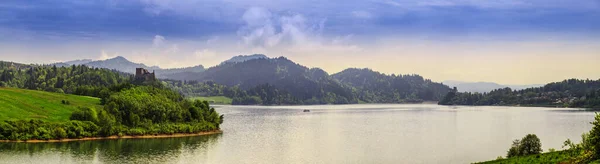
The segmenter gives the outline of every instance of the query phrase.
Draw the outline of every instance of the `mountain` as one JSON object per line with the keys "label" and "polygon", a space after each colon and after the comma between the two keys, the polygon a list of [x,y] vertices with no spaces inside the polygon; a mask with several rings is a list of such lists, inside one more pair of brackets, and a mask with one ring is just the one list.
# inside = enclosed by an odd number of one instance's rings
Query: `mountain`
{"label": "mountain", "polygon": [[[246,97],[239,97],[240,102],[254,96],[267,105],[270,104],[336,104],[357,103],[350,89],[345,87],[332,78],[323,70],[316,68],[311,69],[293,62],[285,57],[277,58],[263,58],[253,59],[242,62],[227,62],[211,68],[199,73],[180,73],[167,77],[171,79],[205,82],[212,82],[231,87],[238,87],[247,93]],[[234,98],[234,104],[236,104],[236,99]]]}
{"label": "mountain", "polygon": [[491,82],[468,82],[458,81],[446,80],[448,81],[443,81],[443,84],[445,84],[451,87],[457,87],[458,91],[461,92],[478,92],[480,93],[489,92],[495,89],[505,88],[508,87],[515,90],[520,90],[528,88],[544,86],[540,84],[522,85],[503,85]]}
{"label": "mountain", "polygon": [[81,60],[77,60],[65,62],[65,64],[74,65],[79,65],[87,63],[94,61],[90,59],[79,59]]}
{"label": "mountain", "polygon": [[132,62],[125,58],[121,56],[117,56],[117,57],[109,59],[104,60],[100,60],[94,61],[89,59],[77,60],[53,64],[59,66],[82,65],[98,68],[103,68],[112,69],[128,73],[135,74],[136,68],[142,68],[146,69],[150,71],[155,71],[157,78],[164,78],[169,75],[185,72],[190,72],[195,73],[204,71],[204,67],[201,65],[191,67],[179,68],[163,69],[159,67],[155,66],[148,66],[144,64],[140,63],[136,63]]}
{"label": "mountain", "polygon": [[370,103],[402,103],[428,101],[436,101],[442,98],[450,89],[449,87],[440,83],[436,83],[417,75],[388,75],[377,72],[370,69],[364,69],[350,68],[332,75],[332,77],[344,84],[355,88],[355,92],[359,100]]}
{"label": "mountain", "polygon": [[237,63],[246,61],[254,59],[267,59],[268,57],[262,54],[254,54],[252,55],[243,55],[235,56],[228,60],[222,62],[221,64],[230,63]]}
{"label": "mountain", "polygon": [[81,64],[87,66],[99,68],[104,68],[117,70],[123,72],[131,73],[134,74],[137,67],[138,68],[144,68],[149,70],[153,70],[160,69],[160,68],[153,66],[155,67],[149,67],[145,65],[140,63],[136,63],[132,62],[121,56],[117,56],[117,57],[109,59],[103,60],[94,61]]}

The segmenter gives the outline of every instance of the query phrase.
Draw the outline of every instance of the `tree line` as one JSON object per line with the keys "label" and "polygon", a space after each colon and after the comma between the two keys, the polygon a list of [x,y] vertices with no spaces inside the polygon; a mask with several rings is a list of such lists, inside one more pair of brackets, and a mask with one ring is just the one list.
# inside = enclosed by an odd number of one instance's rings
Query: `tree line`
{"label": "tree line", "polygon": [[576,107],[587,108],[600,108],[600,80],[589,80],[570,79],[559,82],[550,83],[544,86],[531,88],[520,90],[514,90],[507,88],[496,89],[486,93],[458,92],[456,88],[446,94],[443,99],[439,101],[439,105],[511,105],[534,106]]}
{"label": "tree line", "polygon": [[98,97],[100,90],[106,87],[117,84],[129,81],[132,79],[132,75],[108,69],[92,68],[82,65],[76,65],[65,67],[58,67],[54,65],[31,65],[0,61],[0,87],[8,87],[19,88],[52,92],[64,93],[89,96]]}

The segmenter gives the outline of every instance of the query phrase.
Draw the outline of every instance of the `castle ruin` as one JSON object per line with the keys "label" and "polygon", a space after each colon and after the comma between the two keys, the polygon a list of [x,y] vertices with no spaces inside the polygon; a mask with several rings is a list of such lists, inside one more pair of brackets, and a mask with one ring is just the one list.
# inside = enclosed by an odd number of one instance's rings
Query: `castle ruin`
{"label": "castle ruin", "polygon": [[147,70],[143,68],[136,68],[135,81],[141,82],[148,81],[153,81],[157,78],[155,78],[155,73],[154,71],[151,73]]}

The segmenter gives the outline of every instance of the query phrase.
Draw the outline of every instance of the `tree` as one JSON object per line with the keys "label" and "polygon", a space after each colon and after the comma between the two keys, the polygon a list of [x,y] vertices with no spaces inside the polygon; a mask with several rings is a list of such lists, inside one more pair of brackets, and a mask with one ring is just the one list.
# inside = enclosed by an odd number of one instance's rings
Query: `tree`
{"label": "tree", "polygon": [[534,134],[528,134],[521,140],[520,147],[520,151],[521,155],[526,155],[539,154],[543,151],[541,147],[542,147],[540,139]]}
{"label": "tree", "polygon": [[536,154],[540,154],[543,151],[542,148],[540,139],[534,134],[528,134],[520,140],[514,140],[511,147],[508,152],[507,154],[507,158],[518,156],[524,156]]}
{"label": "tree", "polygon": [[594,153],[594,158],[600,158],[600,113],[596,113],[595,120],[592,122],[590,123],[594,126],[593,127],[589,133],[589,140],[592,145],[591,144],[591,148]]}

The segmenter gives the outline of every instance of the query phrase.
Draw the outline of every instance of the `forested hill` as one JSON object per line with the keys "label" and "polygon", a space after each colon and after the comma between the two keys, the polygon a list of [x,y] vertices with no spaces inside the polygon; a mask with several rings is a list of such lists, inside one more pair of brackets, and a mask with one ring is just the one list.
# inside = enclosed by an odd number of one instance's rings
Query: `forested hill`
{"label": "forested hill", "polygon": [[324,71],[316,68],[310,69],[295,63],[284,57],[268,59],[261,58],[235,63],[225,63],[210,68],[203,72],[191,74],[189,73],[171,76],[172,79],[205,82],[209,81],[230,87],[237,86],[249,95],[240,95],[232,98],[240,98],[240,104],[254,104],[258,97],[260,102],[265,105],[278,104],[338,104],[357,103],[358,102],[353,95],[350,88],[346,88],[332,78]]}
{"label": "forested hill", "polygon": [[104,68],[117,70],[123,72],[131,73],[135,73],[135,68],[142,68],[146,69],[150,71],[155,71],[157,77],[162,78],[173,74],[187,72],[192,72],[192,73],[204,71],[204,67],[201,65],[191,67],[179,68],[163,69],[159,67],[155,66],[148,66],[144,64],[140,63],[136,63],[132,62],[122,56],[118,56],[110,59],[93,61],[88,59],[71,61],[62,63],[58,63],[52,64],[59,67],[62,66],[81,65],[85,65],[89,67],[100,68]]}
{"label": "forested hill", "polygon": [[512,105],[535,106],[577,107],[592,108],[600,108],[600,80],[587,80],[569,79],[560,82],[556,82],[547,84],[542,87],[537,87],[520,90],[513,90],[509,88],[497,89],[487,93],[480,93],[458,92],[455,90],[447,94],[439,103],[442,105]]}
{"label": "forested hill", "polygon": [[436,101],[442,98],[450,89],[449,87],[440,83],[436,83],[417,75],[387,75],[368,69],[349,68],[331,76],[344,84],[355,88],[355,92],[358,99],[365,102],[374,103],[398,103],[428,101]]}
{"label": "forested hill", "polygon": [[100,89],[113,85],[129,81],[133,76],[130,74],[124,73],[107,69],[93,68],[81,65],[65,67],[61,67],[45,65],[31,65],[0,61],[0,87],[8,87],[47,91],[51,92],[68,93],[80,95],[93,96],[97,97],[99,93]]}

